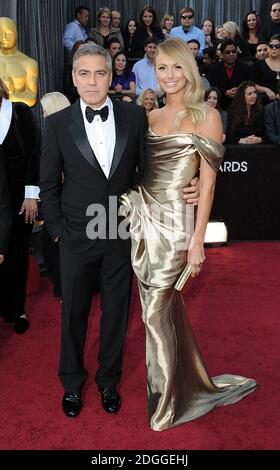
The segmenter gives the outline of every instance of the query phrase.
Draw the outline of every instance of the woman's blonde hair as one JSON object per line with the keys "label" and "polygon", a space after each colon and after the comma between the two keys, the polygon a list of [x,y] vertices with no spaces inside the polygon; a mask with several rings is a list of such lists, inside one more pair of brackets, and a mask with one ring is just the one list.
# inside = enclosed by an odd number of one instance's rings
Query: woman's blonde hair
{"label": "woman's blonde hair", "polygon": [[228,21],[223,24],[223,29],[230,34],[230,39],[234,39],[233,40],[237,37],[240,37],[240,31],[236,23],[232,21]]}
{"label": "woman's blonde hair", "polygon": [[199,74],[197,63],[188,45],[183,41],[179,39],[168,38],[163,42],[159,44],[154,58],[154,62],[156,65],[157,56],[161,53],[175,59],[177,63],[181,65],[182,69],[187,81],[183,98],[183,103],[185,107],[185,111],[179,112],[176,119],[178,128],[183,118],[190,117],[195,126],[196,126],[206,118],[207,106],[204,101],[205,88],[202,80]]}
{"label": "woman's blonde hair", "polygon": [[63,109],[67,107],[71,104],[66,96],[59,92],[53,92],[45,94],[41,99],[40,101],[43,109],[48,116]]}
{"label": "woman's blonde hair", "polygon": [[158,108],[159,106],[157,96],[155,90],[151,89],[152,88],[148,88],[144,90],[143,91],[138,97],[136,102],[138,106],[139,105],[142,106],[143,104],[144,97],[149,93],[153,94],[154,96],[154,108]]}
{"label": "woman's blonde hair", "polygon": [[168,20],[172,19],[173,18],[175,20],[174,14],[172,13],[166,12],[168,13],[165,13],[160,22],[160,26],[162,30],[163,29],[165,28],[165,21]]}
{"label": "woman's blonde hair", "polygon": [[107,14],[111,19],[111,9],[107,7],[102,7],[98,10],[97,15],[97,19],[100,24],[100,19],[103,14]]}

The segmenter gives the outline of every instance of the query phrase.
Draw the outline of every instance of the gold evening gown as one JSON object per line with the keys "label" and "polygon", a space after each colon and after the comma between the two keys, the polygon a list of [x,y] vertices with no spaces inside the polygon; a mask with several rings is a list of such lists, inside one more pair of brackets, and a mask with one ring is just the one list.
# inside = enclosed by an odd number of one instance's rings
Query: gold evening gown
{"label": "gold evening gown", "polygon": [[151,430],[160,431],[197,418],[205,414],[215,407],[235,403],[254,390],[257,385],[254,380],[234,375],[223,375],[211,378],[208,374],[189,323],[181,293],[173,288],[187,262],[187,251],[194,229],[194,206],[186,205],[182,198],[182,188],[190,183],[198,171],[201,158],[217,172],[224,153],[223,147],[213,141],[195,133],[158,136],[150,128],[146,137],[147,164],[145,170],[145,176],[141,184],[121,197],[122,213],[129,216],[132,245],[132,265],[138,279],[139,289],[146,332],[146,352],[148,407]]}

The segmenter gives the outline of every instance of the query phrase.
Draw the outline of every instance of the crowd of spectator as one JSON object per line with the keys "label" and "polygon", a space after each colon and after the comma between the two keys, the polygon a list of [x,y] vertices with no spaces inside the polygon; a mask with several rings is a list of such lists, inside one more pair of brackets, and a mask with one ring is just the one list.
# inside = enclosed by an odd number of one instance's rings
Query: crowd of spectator
{"label": "crowd of spectator", "polygon": [[205,87],[205,101],[220,111],[224,129],[224,142],[229,143],[252,144],[267,143],[280,144],[280,1],[271,5],[269,17],[263,18],[255,11],[247,12],[240,27],[234,21],[228,20],[222,25],[215,25],[213,18],[205,18],[200,26],[195,24],[195,11],[189,7],[183,7],[179,13],[180,25],[175,24],[175,13],[167,12],[159,20],[153,7],[148,5],[144,7],[137,18],[131,18],[123,25],[121,12],[104,7],[97,12],[97,25],[89,28],[89,9],[83,5],[76,8],[74,21],[66,25],[64,33],[64,45],[67,57],[64,76],[64,93],[72,104],[78,97],[72,81],[72,62],[74,54],[80,45],[91,41],[107,49],[112,57],[113,75],[110,93],[112,99],[123,99],[129,102],[136,102],[145,107],[147,113],[155,107],[164,105],[164,96],[157,83],[154,70],[153,59],[159,42],[169,37],[177,37],[187,42],[194,56]]}

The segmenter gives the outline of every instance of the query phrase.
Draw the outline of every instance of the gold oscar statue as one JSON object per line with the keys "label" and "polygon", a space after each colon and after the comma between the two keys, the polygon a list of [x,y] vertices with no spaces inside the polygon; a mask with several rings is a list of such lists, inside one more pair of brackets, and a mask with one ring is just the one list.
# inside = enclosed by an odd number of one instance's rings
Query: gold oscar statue
{"label": "gold oscar statue", "polygon": [[38,89],[38,65],[36,61],[19,51],[16,46],[18,34],[15,21],[9,18],[4,17],[0,17],[0,77],[8,88],[11,102],[22,102],[31,107],[36,104]]}

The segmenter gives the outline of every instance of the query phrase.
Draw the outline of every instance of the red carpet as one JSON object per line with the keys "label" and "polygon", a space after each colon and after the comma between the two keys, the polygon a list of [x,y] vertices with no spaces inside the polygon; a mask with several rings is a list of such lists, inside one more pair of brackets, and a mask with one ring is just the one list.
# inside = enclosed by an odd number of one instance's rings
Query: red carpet
{"label": "red carpet", "polygon": [[186,295],[189,315],[208,368],[211,374],[233,373],[255,378],[260,385],[257,391],[237,404],[217,409],[197,420],[170,430],[157,433],[149,430],[146,412],[145,365],[145,345],[137,289],[134,289],[127,345],[124,360],[123,377],[120,389],[123,400],[121,412],[115,416],[107,415],[101,408],[93,377],[96,369],[98,310],[97,304],[93,306],[86,351],[86,363],[90,376],[85,388],[83,411],[77,419],[72,421],[63,416],[60,404],[63,392],[56,375],[59,341],[60,303],[51,296],[50,286],[46,280],[42,279],[42,293],[28,298],[27,310],[31,321],[31,329],[21,336],[15,334],[10,326],[1,321],[0,336],[1,366],[1,412],[0,449],[153,449],[279,449],[280,393],[279,329],[280,323],[280,243],[238,243],[229,247],[208,249],[206,262],[203,273],[198,280],[194,280]]}

